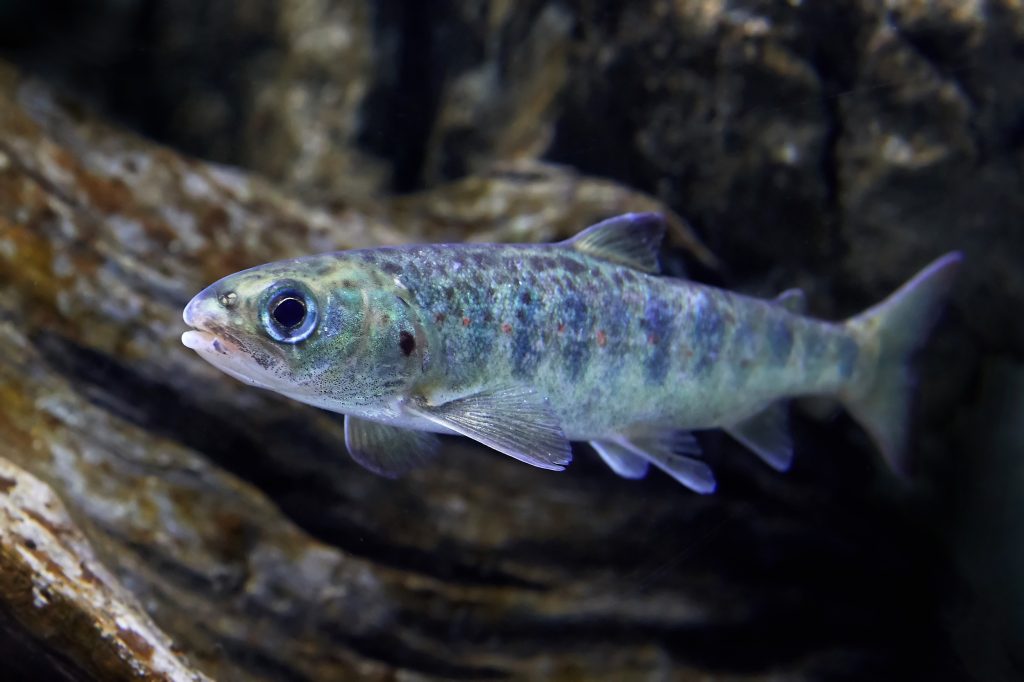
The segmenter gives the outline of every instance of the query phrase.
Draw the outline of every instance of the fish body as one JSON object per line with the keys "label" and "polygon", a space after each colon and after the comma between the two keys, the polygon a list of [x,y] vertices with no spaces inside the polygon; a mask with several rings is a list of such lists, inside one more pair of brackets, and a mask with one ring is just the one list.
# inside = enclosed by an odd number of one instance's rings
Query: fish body
{"label": "fish body", "polygon": [[184,342],[230,375],[307,403],[345,414],[347,446],[357,461],[382,474],[395,475],[423,462],[438,448],[432,433],[460,433],[536,466],[560,470],[572,459],[568,441],[588,441],[618,474],[638,479],[653,463],[696,491],[713,491],[714,480],[690,431],[723,427],[777,469],[785,469],[793,456],[782,407],[785,398],[809,395],[839,396],[851,407],[895,465],[901,456],[906,393],[902,375],[906,355],[916,346],[948,288],[959,257],[955,253],[939,260],[886,304],[843,324],[803,316],[801,295],[792,291],[773,301],[754,298],[684,280],[657,275],[657,253],[664,227],[656,214],[629,214],[600,223],[565,243],[541,245],[416,245],[331,253],[264,265],[227,277],[198,294],[185,310],[185,321],[198,330],[183,335]]}

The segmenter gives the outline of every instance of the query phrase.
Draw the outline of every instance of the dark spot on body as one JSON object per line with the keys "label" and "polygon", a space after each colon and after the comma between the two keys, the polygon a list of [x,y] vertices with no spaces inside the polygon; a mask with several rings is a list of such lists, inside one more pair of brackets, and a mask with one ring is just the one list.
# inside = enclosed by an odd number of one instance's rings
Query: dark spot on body
{"label": "dark spot on body", "polygon": [[24,544],[28,549],[33,551],[37,549],[37,545],[35,541],[31,539],[25,539]]}
{"label": "dark spot on body", "polygon": [[532,301],[532,297],[529,291],[524,291],[521,296],[521,300],[524,305],[530,305]]}
{"label": "dark spot on body", "polygon": [[534,266],[537,271],[551,270],[557,267],[556,261],[552,258],[545,256],[533,259]]}
{"label": "dark spot on body", "polygon": [[838,366],[840,375],[845,381],[852,377],[859,357],[859,345],[854,339],[847,335],[844,335],[839,338],[837,345]]}
{"label": "dark spot on body", "polygon": [[488,258],[481,252],[474,252],[470,257],[475,264],[480,267],[485,267],[488,262]]}
{"label": "dark spot on body", "polygon": [[789,360],[793,345],[793,333],[790,325],[784,317],[780,315],[775,317],[769,322],[767,334],[767,341],[772,361],[778,364],[784,364]]}
{"label": "dark spot on body", "polygon": [[435,322],[439,324],[444,322],[446,317],[444,313],[443,312],[439,312],[435,314]]}
{"label": "dark spot on body", "polygon": [[717,308],[712,299],[705,297],[698,300],[691,314],[692,331],[691,335],[692,341],[691,345],[697,357],[693,370],[696,375],[704,375],[709,372],[717,360],[724,340],[725,324],[721,313]]}
{"label": "dark spot on body", "polygon": [[402,352],[406,357],[412,354],[416,347],[416,342],[412,333],[402,330],[399,335],[399,346]]}
{"label": "dark spot on body", "polygon": [[567,257],[563,259],[563,268],[574,275],[579,275],[585,272],[586,270],[585,266],[572,257]]}
{"label": "dark spot on body", "polygon": [[516,318],[521,322],[525,319],[526,311],[522,308],[518,308],[515,313]]}
{"label": "dark spot on body", "polygon": [[645,374],[648,381],[652,383],[659,384],[663,382],[668,372],[670,365],[670,355],[669,351],[674,332],[675,322],[674,317],[675,313],[670,304],[661,297],[653,294],[649,294],[645,303],[644,312],[640,326],[646,332],[650,348],[644,362]]}
{"label": "dark spot on body", "polygon": [[0,493],[7,493],[17,485],[17,481],[14,479],[0,476]]}
{"label": "dark spot on body", "polygon": [[346,279],[341,281],[341,288],[350,289],[355,288],[355,283],[352,281],[354,280]]}
{"label": "dark spot on body", "polygon": [[446,300],[450,301],[454,300],[455,296],[455,292],[453,286],[448,286],[444,288],[444,293]]}
{"label": "dark spot on body", "polygon": [[362,258],[366,263],[371,264],[377,264],[377,259],[376,255],[372,252],[367,251],[362,253]]}
{"label": "dark spot on body", "polygon": [[588,341],[581,332],[591,327],[590,314],[586,304],[578,294],[571,292],[565,298],[560,309],[564,316],[563,321],[559,326],[559,333],[569,330],[577,333],[570,333],[562,338],[562,354],[567,377],[571,381],[577,380],[586,370],[589,363],[591,348]]}
{"label": "dark spot on body", "polygon": [[493,321],[493,315],[491,311],[487,310],[484,314],[484,321],[485,323],[489,323]]}

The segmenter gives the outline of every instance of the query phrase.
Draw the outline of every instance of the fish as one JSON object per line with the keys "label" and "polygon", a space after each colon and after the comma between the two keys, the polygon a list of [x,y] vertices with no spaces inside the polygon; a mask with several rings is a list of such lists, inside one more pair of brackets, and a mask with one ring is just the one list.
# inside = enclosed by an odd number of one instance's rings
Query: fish
{"label": "fish", "polygon": [[394,478],[432,461],[441,449],[440,435],[461,435],[537,468],[562,471],[572,460],[572,441],[584,441],[620,477],[639,480],[654,466],[697,493],[712,493],[717,481],[693,432],[721,428],[778,472],[790,468],[795,448],[787,426],[787,401],[802,396],[836,397],[865,430],[894,471],[905,472],[910,385],[908,362],[929,333],[951,288],[963,255],[954,251],[937,259],[881,303],[845,321],[825,321],[806,315],[805,295],[796,289],[766,300],[659,273],[658,255],[666,224],[658,213],[630,213],[607,219],[562,242],[547,244],[424,244],[341,251],[265,264],[224,277],[198,293],[185,307],[183,344],[221,371],[241,381],[344,416],[344,443],[355,462],[378,474]]}

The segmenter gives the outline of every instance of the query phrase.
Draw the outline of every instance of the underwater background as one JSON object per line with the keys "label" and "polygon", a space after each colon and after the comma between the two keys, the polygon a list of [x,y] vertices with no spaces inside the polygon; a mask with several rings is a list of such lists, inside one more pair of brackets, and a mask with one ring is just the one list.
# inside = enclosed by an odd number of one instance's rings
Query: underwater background
{"label": "underwater background", "polygon": [[[0,0],[0,677],[12,680],[1024,680],[1024,6],[1013,0],[644,0],[404,1]],[[424,241],[554,241],[619,212],[664,211],[672,229],[662,260],[666,272],[759,296],[801,286],[815,316],[840,320],[879,300],[936,256],[956,248],[967,256],[951,301],[917,364],[911,479],[897,480],[850,417],[817,404],[794,404],[795,464],[779,475],[720,432],[699,435],[720,486],[713,496],[694,495],[660,473],[635,482],[616,477],[583,445],[566,473],[544,472],[454,438],[435,465],[395,481],[376,477],[347,458],[340,418],[243,385],[200,361],[180,343],[182,308],[195,292],[221,276],[264,262],[331,250]]]}

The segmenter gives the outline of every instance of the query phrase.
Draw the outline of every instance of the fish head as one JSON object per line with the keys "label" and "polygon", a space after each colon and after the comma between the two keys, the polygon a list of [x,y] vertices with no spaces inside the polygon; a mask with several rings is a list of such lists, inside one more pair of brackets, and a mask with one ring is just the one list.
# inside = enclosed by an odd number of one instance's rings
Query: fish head
{"label": "fish head", "polygon": [[220,370],[244,382],[338,412],[360,415],[378,414],[383,407],[392,404],[427,370],[430,341],[409,294],[391,278],[368,264],[342,254],[327,254],[260,266],[225,277],[198,293],[184,309],[183,320],[193,329],[182,334],[182,343]]}

